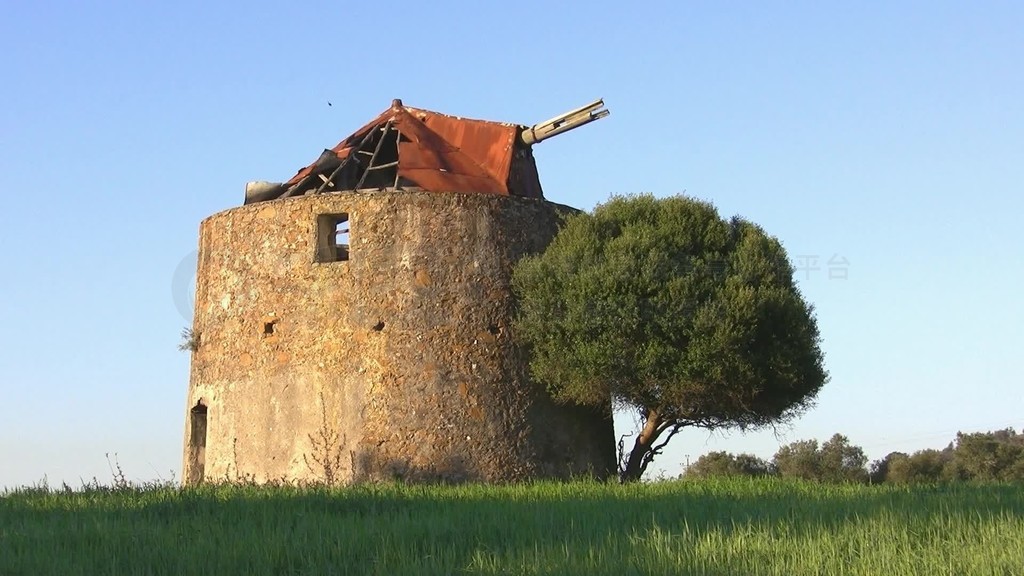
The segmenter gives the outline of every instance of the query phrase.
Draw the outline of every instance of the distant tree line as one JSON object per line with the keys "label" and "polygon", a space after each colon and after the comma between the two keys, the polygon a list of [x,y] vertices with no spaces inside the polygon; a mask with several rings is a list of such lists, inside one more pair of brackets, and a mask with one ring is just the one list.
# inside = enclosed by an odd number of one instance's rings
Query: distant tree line
{"label": "distant tree line", "polygon": [[863,449],[850,443],[846,436],[837,433],[821,445],[815,440],[797,441],[780,448],[770,462],[750,454],[733,454],[722,451],[705,454],[685,469],[684,477],[734,476],[795,478],[832,483],[887,483],[898,484],[973,481],[1024,482],[1024,433],[1018,435],[1012,427],[992,432],[976,433],[958,433],[955,440],[942,450],[926,449],[911,453],[893,452],[869,465]]}

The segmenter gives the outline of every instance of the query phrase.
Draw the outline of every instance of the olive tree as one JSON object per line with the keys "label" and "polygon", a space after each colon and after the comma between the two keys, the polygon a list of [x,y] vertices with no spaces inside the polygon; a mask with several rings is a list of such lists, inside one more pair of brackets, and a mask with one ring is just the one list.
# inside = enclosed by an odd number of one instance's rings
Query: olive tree
{"label": "olive tree", "polygon": [[852,482],[864,482],[868,481],[867,458],[862,448],[851,444],[846,436],[837,433],[819,447],[817,440],[798,441],[781,447],[775,455],[772,462],[774,468],[780,476],[835,483]]}
{"label": "olive tree", "polygon": [[700,478],[719,476],[735,476],[758,477],[769,476],[772,472],[770,464],[764,460],[752,454],[744,453],[736,455],[722,451],[715,451],[703,455],[685,469],[684,476]]}
{"label": "olive tree", "polygon": [[635,481],[676,433],[685,427],[750,429],[785,422],[807,409],[827,379],[815,316],[794,283],[792,267],[781,243],[758,226],[739,217],[724,220],[710,203],[682,196],[659,199],[649,195],[615,197],[590,213],[570,216],[545,252],[518,261],[512,278],[520,309],[513,329],[529,353],[532,378],[546,385],[557,401],[603,406],[611,398],[619,408],[628,407],[638,412],[641,426],[627,455],[620,453],[620,479]]}

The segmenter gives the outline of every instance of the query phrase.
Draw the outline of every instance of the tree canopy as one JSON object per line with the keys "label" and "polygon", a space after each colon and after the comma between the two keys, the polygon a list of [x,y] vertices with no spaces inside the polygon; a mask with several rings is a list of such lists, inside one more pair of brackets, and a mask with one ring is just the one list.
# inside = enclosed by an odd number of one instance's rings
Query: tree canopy
{"label": "tree canopy", "polygon": [[781,447],[773,458],[772,467],[781,476],[838,483],[843,482],[864,482],[868,481],[867,458],[862,448],[850,444],[849,439],[841,434],[836,434],[819,447],[817,440],[800,441]]}
{"label": "tree canopy", "polygon": [[684,477],[700,478],[711,476],[771,476],[829,483],[915,484],[919,483],[974,482],[1024,482],[1024,434],[1018,434],[1012,427],[991,432],[957,433],[956,440],[943,449],[922,449],[911,454],[895,451],[871,463],[869,470],[863,449],[850,443],[848,437],[837,433],[819,447],[818,440],[801,440],[780,447],[770,462],[749,454],[736,455],[722,451],[707,453],[685,468]]}
{"label": "tree canopy", "polygon": [[703,455],[685,469],[685,475],[689,477],[740,476],[754,477],[769,476],[775,472],[769,463],[751,454],[744,453],[736,455],[722,451],[716,451]]}
{"label": "tree canopy", "polygon": [[957,433],[955,441],[942,450],[926,449],[909,454],[895,451],[872,465],[872,482],[906,483],[958,481],[963,480],[995,482],[1024,482],[1024,434],[1019,434],[1012,428],[987,432]]}
{"label": "tree canopy", "polygon": [[622,480],[636,480],[673,435],[686,426],[713,429],[727,427],[750,428],[784,422],[805,410],[827,380],[816,319],[793,281],[793,269],[781,243],[758,226],[739,217],[724,220],[710,203],[682,196],[657,199],[649,195],[615,197],[589,214],[571,215],[545,252],[519,261],[512,278],[520,307],[514,331],[529,350],[531,374],[562,402],[600,405],[611,400],[638,411],[643,425],[627,458],[620,464]]}

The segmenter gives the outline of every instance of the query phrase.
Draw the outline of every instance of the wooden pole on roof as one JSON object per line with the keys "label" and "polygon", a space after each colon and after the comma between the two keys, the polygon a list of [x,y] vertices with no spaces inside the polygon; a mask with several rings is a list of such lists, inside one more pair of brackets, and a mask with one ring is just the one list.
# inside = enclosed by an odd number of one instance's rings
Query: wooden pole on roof
{"label": "wooden pole on roof", "polygon": [[354,188],[356,191],[363,184],[369,173],[373,168],[373,164],[377,157],[381,149],[386,136],[392,125],[392,121],[388,120],[382,130],[382,135],[378,141],[373,154],[366,169],[364,171],[361,177]]}

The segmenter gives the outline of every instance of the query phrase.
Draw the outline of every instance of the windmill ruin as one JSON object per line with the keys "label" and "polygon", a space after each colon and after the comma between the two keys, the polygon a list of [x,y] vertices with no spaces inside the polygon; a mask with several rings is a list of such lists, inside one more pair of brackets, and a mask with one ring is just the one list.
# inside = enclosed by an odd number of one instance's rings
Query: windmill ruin
{"label": "windmill ruin", "polygon": [[589,475],[604,477],[614,473],[612,411],[555,404],[542,387],[530,381],[525,357],[512,338],[511,266],[522,256],[544,250],[570,208],[545,201],[532,152],[533,144],[608,115],[601,100],[534,126],[466,119],[409,107],[395,99],[392,106],[283,183],[252,182],[247,186],[243,205],[213,215],[201,222],[193,333],[199,337],[192,358],[185,427],[183,483],[238,479],[349,482],[382,479],[501,482]]}

